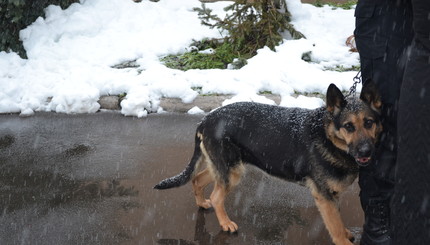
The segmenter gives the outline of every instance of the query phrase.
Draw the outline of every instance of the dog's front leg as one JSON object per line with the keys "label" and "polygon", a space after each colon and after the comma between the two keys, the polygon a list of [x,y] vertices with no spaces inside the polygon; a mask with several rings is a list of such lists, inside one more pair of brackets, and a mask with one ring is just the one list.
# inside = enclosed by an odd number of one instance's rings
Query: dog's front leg
{"label": "dog's front leg", "polygon": [[331,237],[334,244],[339,245],[351,245],[353,244],[350,240],[352,236],[348,229],[346,229],[342,221],[339,210],[335,201],[333,200],[329,200],[313,188],[311,188],[312,194],[315,200],[318,210],[319,210],[325,225]]}

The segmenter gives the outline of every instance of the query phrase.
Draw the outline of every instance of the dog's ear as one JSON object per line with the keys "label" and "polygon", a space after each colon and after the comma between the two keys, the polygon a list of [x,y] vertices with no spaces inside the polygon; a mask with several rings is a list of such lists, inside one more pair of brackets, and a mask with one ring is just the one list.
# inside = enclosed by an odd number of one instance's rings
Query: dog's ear
{"label": "dog's ear", "polygon": [[340,90],[334,84],[330,84],[328,88],[326,98],[327,110],[334,115],[337,115],[346,104],[346,101],[344,96]]}
{"label": "dog's ear", "polygon": [[371,109],[379,113],[381,112],[382,103],[380,94],[376,85],[371,79],[367,79],[363,84],[362,90],[360,95],[360,99],[371,107]]}

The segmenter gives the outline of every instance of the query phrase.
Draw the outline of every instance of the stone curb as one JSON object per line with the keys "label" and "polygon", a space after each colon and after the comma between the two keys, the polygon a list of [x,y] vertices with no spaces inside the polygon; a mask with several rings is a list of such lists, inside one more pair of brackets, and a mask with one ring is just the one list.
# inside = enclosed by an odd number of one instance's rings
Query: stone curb
{"label": "stone curb", "polygon": [[[196,106],[205,112],[209,112],[214,109],[220,107],[226,99],[231,99],[234,95],[200,95],[195,98],[193,102],[189,103],[184,103],[181,99],[175,98],[161,98],[159,106],[163,108],[163,110],[167,112],[186,113],[192,108]],[[119,96],[101,96],[98,102],[100,105],[100,109],[111,110],[121,110],[120,103],[121,100]],[[272,100],[279,105],[281,98],[279,95],[270,94],[266,94],[265,97]]]}

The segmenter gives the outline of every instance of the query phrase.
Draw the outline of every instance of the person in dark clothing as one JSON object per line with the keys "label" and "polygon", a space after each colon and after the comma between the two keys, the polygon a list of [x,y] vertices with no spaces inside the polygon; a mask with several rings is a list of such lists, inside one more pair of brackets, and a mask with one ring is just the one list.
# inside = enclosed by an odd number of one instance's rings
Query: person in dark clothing
{"label": "person in dark clothing", "polygon": [[392,244],[401,245],[405,244],[414,245],[430,244],[430,2],[426,0],[412,0],[413,12],[413,25],[415,36],[410,48],[399,102],[398,119],[398,135],[399,139],[397,161],[395,169],[395,184],[392,202]]}
{"label": "person in dark clothing", "polygon": [[384,129],[380,139],[378,148],[372,161],[367,167],[360,167],[359,177],[360,199],[365,217],[361,241],[361,245],[376,244],[391,245],[390,222],[390,203],[393,192],[394,182],[394,169],[397,152],[397,107],[406,61],[406,51],[412,40],[413,35],[412,28],[412,9],[410,1],[400,0],[359,0],[355,9],[356,27],[354,32],[356,44],[360,57],[362,80],[365,82],[371,79],[376,83],[380,92],[383,105],[381,117]]}

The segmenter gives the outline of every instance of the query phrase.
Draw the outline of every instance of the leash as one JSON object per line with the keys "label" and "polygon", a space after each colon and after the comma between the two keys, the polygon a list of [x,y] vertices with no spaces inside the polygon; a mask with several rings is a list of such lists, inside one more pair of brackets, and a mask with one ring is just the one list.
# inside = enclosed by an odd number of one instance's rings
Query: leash
{"label": "leash", "polygon": [[360,69],[353,79],[353,84],[350,89],[348,94],[344,97],[348,97],[352,95],[355,96],[356,94],[357,85],[362,82],[361,69]]}

